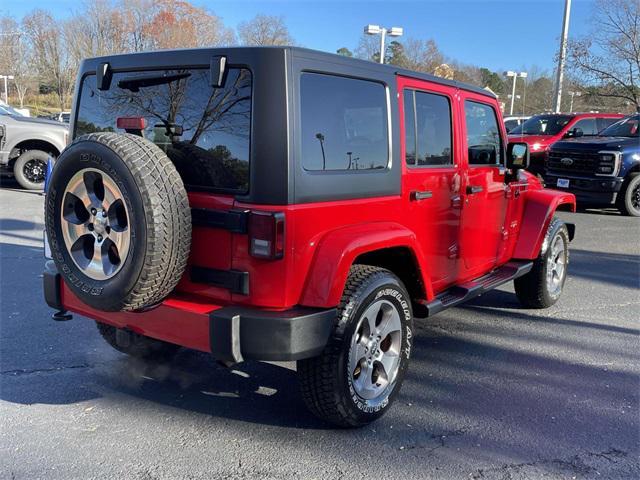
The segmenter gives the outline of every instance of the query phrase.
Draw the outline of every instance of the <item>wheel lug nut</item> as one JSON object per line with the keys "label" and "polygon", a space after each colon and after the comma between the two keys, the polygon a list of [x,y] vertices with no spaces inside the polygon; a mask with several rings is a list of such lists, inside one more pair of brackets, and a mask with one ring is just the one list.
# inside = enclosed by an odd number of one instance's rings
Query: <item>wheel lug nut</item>
{"label": "wheel lug nut", "polygon": [[92,223],[89,223],[87,227],[89,231],[93,231],[94,229],[94,227]]}
{"label": "wheel lug nut", "polygon": [[97,212],[95,208],[91,208],[91,213],[92,215],[96,215]]}
{"label": "wheel lug nut", "polygon": [[98,242],[102,242],[103,238],[101,235],[98,235]]}
{"label": "wheel lug nut", "polygon": [[107,217],[107,212],[108,211],[104,210],[102,212],[102,217]]}

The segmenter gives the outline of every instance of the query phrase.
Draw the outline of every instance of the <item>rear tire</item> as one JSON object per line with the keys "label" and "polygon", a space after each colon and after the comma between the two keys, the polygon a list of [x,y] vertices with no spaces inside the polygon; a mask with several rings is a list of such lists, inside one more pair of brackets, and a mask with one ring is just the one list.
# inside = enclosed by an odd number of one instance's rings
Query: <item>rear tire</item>
{"label": "rear tire", "polygon": [[168,360],[176,354],[180,347],[176,345],[147,337],[133,332],[127,332],[128,342],[118,342],[118,328],[102,323],[97,322],[96,324],[99,332],[106,342],[112,347],[122,353],[139,358],[161,360],[161,359]]}
{"label": "rear tire", "polygon": [[13,168],[14,176],[19,185],[23,188],[29,190],[42,190],[44,187],[45,176],[48,158],[52,155],[48,153],[40,150],[28,150],[20,155],[15,162]]}
{"label": "rear tire", "polygon": [[514,280],[515,291],[518,299],[524,307],[538,309],[547,308],[556,303],[561,294],[566,280],[567,268],[569,260],[569,236],[567,227],[559,218],[553,218],[546,234],[539,257],[535,260],[532,270],[525,275]]}
{"label": "rear tire", "polygon": [[356,427],[368,424],[384,414],[398,394],[408,366],[411,349],[412,325],[412,311],[409,297],[401,281],[388,270],[372,266],[355,265],[351,269],[338,311],[337,322],[328,343],[321,355],[314,358],[298,361],[297,370],[303,399],[311,412],[321,419],[342,427]]}
{"label": "rear tire", "polygon": [[618,198],[618,208],[621,212],[623,214],[627,216],[640,217],[640,172],[633,172],[635,173],[630,173],[624,183]]}

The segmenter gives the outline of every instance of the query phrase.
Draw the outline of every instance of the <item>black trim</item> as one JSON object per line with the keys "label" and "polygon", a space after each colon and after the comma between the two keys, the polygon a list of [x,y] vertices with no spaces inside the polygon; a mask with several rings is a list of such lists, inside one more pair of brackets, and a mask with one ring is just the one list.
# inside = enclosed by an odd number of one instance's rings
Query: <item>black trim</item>
{"label": "black trim", "polygon": [[426,310],[427,316],[432,316],[441,311],[461,304],[471,299],[495,288],[505,283],[528,273],[533,267],[533,262],[529,261],[511,261],[490,273],[475,280],[451,287],[438,295],[435,299],[427,303],[420,303]]}
{"label": "black trim", "polygon": [[204,283],[219,287],[228,289],[233,293],[245,295],[249,295],[249,273],[235,270],[221,270],[197,266],[191,266],[191,281],[195,283]]}
{"label": "black trim", "polygon": [[49,259],[45,264],[45,269],[43,273],[43,290],[45,301],[51,308],[58,310],[63,310],[63,306],[61,296],[61,277],[57,270],[53,261]]}
{"label": "black trim", "polygon": [[336,309],[317,309],[300,307],[278,312],[239,307],[226,307],[210,313],[210,345],[213,356],[222,361],[237,363],[246,360],[291,361],[314,357],[321,353],[327,343],[337,315]]}
{"label": "black trim", "polygon": [[226,211],[201,208],[191,208],[192,226],[218,228],[228,230],[234,233],[247,233],[248,215],[250,210],[234,210]]}

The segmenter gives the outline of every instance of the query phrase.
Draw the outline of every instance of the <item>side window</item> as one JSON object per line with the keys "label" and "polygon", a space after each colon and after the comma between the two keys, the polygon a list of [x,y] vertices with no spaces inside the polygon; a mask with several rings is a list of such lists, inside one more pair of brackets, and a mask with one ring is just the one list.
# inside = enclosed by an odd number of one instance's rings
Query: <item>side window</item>
{"label": "side window", "polygon": [[577,128],[582,129],[583,135],[587,136],[592,135],[596,135],[598,132],[595,118],[585,118],[576,122],[570,129],[572,130]]}
{"label": "side window", "polygon": [[382,83],[315,73],[303,73],[300,80],[301,103],[302,164],[305,170],[314,171],[330,171],[386,169],[389,163],[389,142],[386,91]]}
{"label": "side window", "polygon": [[[406,161],[409,166],[435,166],[452,165],[451,111],[449,101],[445,96],[423,92],[406,90],[405,95],[405,125]],[[413,134],[409,128],[414,128]]]}
{"label": "side window", "polygon": [[597,118],[596,120],[597,130],[598,134],[600,132],[614,123],[620,119],[618,118]]}
{"label": "side window", "polygon": [[468,160],[470,165],[494,165],[502,163],[502,145],[497,117],[493,108],[489,105],[467,100],[465,103],[465,114],[467,133],[468,155]]}

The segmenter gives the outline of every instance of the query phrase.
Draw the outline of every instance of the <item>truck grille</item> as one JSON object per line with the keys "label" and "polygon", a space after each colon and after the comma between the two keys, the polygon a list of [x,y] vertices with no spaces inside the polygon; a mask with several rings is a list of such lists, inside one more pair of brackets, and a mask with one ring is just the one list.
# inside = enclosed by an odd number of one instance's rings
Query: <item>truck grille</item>
{"label": "truck grille", "polygon": [[594,174],[598,163],[598,152],[592,152],[568,151],[556,150],[550,150],[547,162],[547,170],[551,172],[583,173]]}

